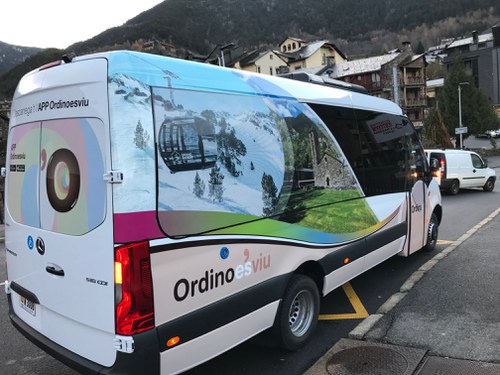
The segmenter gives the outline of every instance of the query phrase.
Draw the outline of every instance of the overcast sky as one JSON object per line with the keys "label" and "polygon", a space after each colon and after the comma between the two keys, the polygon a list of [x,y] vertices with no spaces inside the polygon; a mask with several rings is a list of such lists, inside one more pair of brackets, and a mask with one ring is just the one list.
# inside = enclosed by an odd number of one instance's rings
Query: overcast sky
{"label": "overcast sky", "polygon": [[63,49],[76,42],[87,40],[112,27],[119,26],[142,12],[151,8],[164,0],[30,0],[0,0],[0,41],[6,43],[19,46],[47,48],[52,47]]}

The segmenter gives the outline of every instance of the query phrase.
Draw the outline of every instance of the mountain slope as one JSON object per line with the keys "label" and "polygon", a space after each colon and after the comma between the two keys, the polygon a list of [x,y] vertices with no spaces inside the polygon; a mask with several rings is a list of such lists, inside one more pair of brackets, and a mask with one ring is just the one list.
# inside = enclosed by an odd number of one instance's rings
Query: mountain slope
{"label": "mountain slope", "polygon": [[0,76],[16,66],[22,63],[29,57],[41,51],[43,49],[31,47],[24,47],[12,45],[0,42]]}
{"label": "mountain slope", "polygon": [[[86,41],[74,44],[67,49],[80,54],[109,49],[130,49],[131,44],[140,39],[147,40],[155,38],[169,42],[177,48],[178,57],[184,58],[183,52],[188,50],[200,54],[207,54],[218,44],[233,42],[246,49],[264,46],[275,48],[287,36],[299,37],[306,40],[330,39],[351,59],[381,54],[401,46],[402,41],[410,41],[414,47],[421,44],[426,48],[439,44],[441,39],[465,35],[474,30],[481,32],[500,21],[500,0],[361,0],[355,1],[345,0],[255,0],[250,2],[242,0],[166,0],[153,8],[138,15],[121,26],[110,29]],[[64,51],[40,54],[0,77],[0,97],[10,97],[18,80],[38,62],[44,63],[52,61],[54,56],[61,57]]]}
{"label": "mountain slope", "polygon": [[[313,2],[306,0],[255,0],[251,2],[240,0],[167,0],[133,18],[121,27],[109,30],[86,42],[76,44],[70,47],[78,51],[104,44],[132,41],[149,36],[154,36],[169,41],[175,45],[187,48],[200,53],[208,53],[214,45],[235,42],[246,47],[267,44],[275,46],[288,35],[301,36],[312,36],[324,38],[352,40],[363,39],[377,31],[381,34],[393,32],[408,32],[424,25],[430,26],[440,21],[451,18],[460,19],[459,26],[466,30],[478,25],[478,31],[492,25],[486,24],[488,15],[493,15],[498,20],[500,9],[499,0],[412,0],[359,0],[354,2],[350,0],[317,0]],[[470,17],[479,10],[483,10],[480,16]]]}

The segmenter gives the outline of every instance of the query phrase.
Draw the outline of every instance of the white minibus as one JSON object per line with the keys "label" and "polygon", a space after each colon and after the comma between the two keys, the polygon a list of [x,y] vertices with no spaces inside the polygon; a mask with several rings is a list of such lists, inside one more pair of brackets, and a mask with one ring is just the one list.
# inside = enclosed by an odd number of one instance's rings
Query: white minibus
{"label": "white minibus", "polygon": [[441,197],[413,125],[396,104],[317,77],[312,82],[262,75],[143,53],[116,51],[63,59],[35,70],[22,77],[13,96],[8,139],[6,188],[5,237],[8,277],[5,284],[12,324],[35,344],[76,370],[87,373],[173,374],[183,372],[265,331],[277,344],[291,351],[303,345],[316,326],[320,297],[388,258],[435,247],[442,214]]}

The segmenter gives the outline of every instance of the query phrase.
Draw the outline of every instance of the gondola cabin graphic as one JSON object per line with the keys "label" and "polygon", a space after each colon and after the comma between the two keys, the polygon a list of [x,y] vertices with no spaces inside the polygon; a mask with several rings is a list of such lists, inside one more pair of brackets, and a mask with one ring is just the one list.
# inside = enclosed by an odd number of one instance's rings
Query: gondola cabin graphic
{"label": "gondola cabin graphic", "polygon": [[178,117],[180,118],[166,119],[162,124],[159,133],[159,138],[158,143],[160,154],[163,160],[172,173],[194,170],[210,168],[215,165],[217,158],[217,146],[213,127],[206,120],[199,117]]}

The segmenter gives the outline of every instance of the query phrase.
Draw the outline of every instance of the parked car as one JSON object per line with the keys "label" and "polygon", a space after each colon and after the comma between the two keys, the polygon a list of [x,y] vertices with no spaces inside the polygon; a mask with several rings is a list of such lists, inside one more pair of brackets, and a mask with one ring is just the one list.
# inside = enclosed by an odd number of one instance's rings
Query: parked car
{"label": "parked car", "polygon": [[488,138],[488,139],[492,138],[496,138],[500,137],[500,129],[496,129],[498,130],[487,130],[481,133],[475,134],[476,138]]}
{"label": "parked car", "polygon": [[429,149],[425,151],[427,158],[431,165],[437,163],[439,167],[436,179],[441,189],[446,192],[453,195],[458,194],[459,190],[463,188],[481,188],[487,192],[491,192],[494,188],[496,180],[496,172],[487,166],[487,161],[482,158],[477,153],[466,150],[444,149]]}

